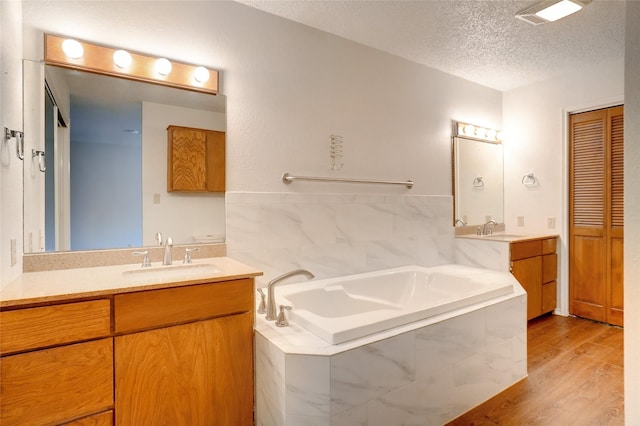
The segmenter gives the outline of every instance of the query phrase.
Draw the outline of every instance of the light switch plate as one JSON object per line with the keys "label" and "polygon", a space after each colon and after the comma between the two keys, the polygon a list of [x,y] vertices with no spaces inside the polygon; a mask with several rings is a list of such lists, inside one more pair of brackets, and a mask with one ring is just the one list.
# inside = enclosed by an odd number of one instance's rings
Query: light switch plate
{"label": "light switch plate", "polygon": [[517,226],[520,227],[524,227],[524,216],[517,216]]}

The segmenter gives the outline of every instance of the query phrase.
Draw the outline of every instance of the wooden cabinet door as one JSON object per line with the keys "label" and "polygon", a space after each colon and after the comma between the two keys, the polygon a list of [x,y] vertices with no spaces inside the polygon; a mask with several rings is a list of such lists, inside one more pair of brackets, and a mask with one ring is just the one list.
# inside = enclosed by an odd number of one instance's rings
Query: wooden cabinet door
{"label": "wooden cabinet door", "polygon": [[168,126],[168,191],[201,192],[225,192],[225,132],[176,126]]}
{"label": "wooden cabinet door", "polygon": [[527,318],[528,320],[540,315],[542,312],[542,256],[536,256],[520,260],[512,261],[511,266],[511,272],[523,287],[527,293]]}
{"label": "wooden cabinet door", "polygon": [[240,426],[253,424],[253,360],[252,313],[247,313],[114,337],[115,338],[116,425],[166,424],[176,426],[223,425]]}
{"label": "wooden cabinet door", "polygon": [[113,342],[111,338],[19,354],[0,358],[0,375],[2,379],[0,395],[0,422],[1,426],[22,425],[40,425],[59,424],[71,419],[109,409],[113,407]]}
{"label": "wooden cabinet door", "polygon": [[599,321],[622,325],[622,269],[623,255],[622,244],[623,222],[623,106],[571,115],[570,120],[570,200],[569,213],[570,217],[569,260],[570,313],[579,316]]}

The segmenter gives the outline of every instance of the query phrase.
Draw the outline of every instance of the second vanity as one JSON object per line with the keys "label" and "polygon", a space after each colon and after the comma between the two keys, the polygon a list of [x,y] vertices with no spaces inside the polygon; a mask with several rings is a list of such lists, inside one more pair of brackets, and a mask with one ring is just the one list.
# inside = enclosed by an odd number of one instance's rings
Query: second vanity
{"label": "second vanity", "polygon": [[458,263],[498,270],[508,270],[515,276],[527,293],[527,320],[531,319],[554,310],[557,304],[557,235],[520,235],[504,233],[497,233],[490,235],[458,235],[456,240]]}
{"label": "second vanity", "polygon": [[2,382],[0,399],[1,425],[15,424],[124,425],[138,424],[253,425],[253,340],[254,278],[262,273],[227,257],[194,260],[193,266],[176,265],[172,267],[140,269],[138,264],[26,273],[2,289],[0,301],[0,375]]}

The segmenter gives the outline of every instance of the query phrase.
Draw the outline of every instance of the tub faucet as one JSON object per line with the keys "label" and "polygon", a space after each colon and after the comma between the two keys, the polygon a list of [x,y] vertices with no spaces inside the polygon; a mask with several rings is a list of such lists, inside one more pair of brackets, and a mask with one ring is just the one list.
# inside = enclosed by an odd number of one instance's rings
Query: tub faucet
{"label": "tub faucet", "polygon": [[491,227],[491,225],[497,225],[497,222],[494,220],[489,220],[484,224],[482,232],[482,235],[492,235],[493,231]]}
{"label": "tub faucet", "polygon": [[164,252],[163,265],[172,265],[172,248],[173,244],[172,239],[171,237],[168,237],[165,243],[165,248]]}
{"label": "tub faucet", "polygon": [[304,269],[297,269],[283,274],[275,278],[269,282],[267,286],[268,294],[266,313],[265,319],[270,321],[277,320],[276,310],[276,306],[277,306],[274,295],[274,288],[276,284],[283,280],[292,276],[299,275],[305,275],[309,279],[315,278],[315,275],[308,271]]}

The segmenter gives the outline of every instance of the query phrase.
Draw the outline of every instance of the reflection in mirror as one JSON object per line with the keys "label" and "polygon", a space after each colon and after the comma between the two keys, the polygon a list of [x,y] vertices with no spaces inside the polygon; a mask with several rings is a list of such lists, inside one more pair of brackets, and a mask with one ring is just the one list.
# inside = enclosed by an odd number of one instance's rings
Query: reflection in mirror
{"label": "reflection in mirror", "polygon": [[467,226],[476,226],[484,224],[489,220],[494,220],[498,223],[504,222],[503,213],[503,149],[502,144],[481,141],[474,139],[458,136],[453,138],[454,198],[454,226],[459,226],[463,224]]}
{"label": "reflection in mirror", "polygon": [[24,252],[79,250],[135,247],[157,245],[155,234],[160,231],[164,236],[171,236],[176,244],[202,243],[223,241],[225,229],[224,208],[224,194],[208,193],[167,193],[167,126],[172,125],[226,131],[225,96],[206,94],[52,66],[24,60],[24,78],[25,125],[32,123],[31,149],[45,150],[47,167],[45,173],[39,172],[37,161],[25,162],[24,231]]}

